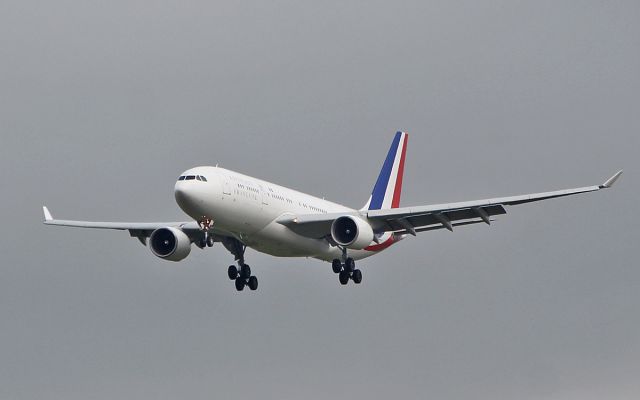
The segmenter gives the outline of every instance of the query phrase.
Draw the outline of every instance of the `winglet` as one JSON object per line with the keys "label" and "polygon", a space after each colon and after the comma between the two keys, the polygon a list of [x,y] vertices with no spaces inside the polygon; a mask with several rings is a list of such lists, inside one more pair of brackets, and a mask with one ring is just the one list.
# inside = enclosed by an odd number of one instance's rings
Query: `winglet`
{"label": "winglet", "polygon": [[620,170],[605,182],[604,184],[600,185],[600,188],[610,188],[616,181],[621,175],[623,172],[623,170]]}
{"label": "winglet", "polygon": [[43,209],[45,221],[52,221],[53,219],[53,218],[50,212],[46,206],[43,206]]}

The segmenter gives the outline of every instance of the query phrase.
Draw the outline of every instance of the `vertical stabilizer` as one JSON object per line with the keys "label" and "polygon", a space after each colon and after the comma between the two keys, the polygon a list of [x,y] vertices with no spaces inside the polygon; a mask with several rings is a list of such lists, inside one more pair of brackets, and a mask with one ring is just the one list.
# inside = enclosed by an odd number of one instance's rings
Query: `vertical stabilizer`
{"label": "vertical stabilizer", "polygon": [[393,140],[390,148],[374,187],[370,199],[362,210],[390,209],[399,207],[402,186],[404,167],[408,138],[408,134],[404,132],[397,132]]}

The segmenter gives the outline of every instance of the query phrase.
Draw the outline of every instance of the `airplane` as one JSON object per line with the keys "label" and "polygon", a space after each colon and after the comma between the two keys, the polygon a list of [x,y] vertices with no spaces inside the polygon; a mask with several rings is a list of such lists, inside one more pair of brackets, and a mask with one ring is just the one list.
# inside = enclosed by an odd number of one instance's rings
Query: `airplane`
{"label": "airplane", "polygon": [[422,232],[444,229],[452,232],[455,228],[481,223],[490,225],[494,216],[506,214],[505,207],[610,188],[624,171],[620,170],[602,184],[548,192],[442,204],[400,207],[400,201],[408,138],[406,132],[396,132],[370,196],[363,208],[355,209],[269,182],[216,166],[200,166],[185,171],[177,179],[174,189],[175,199],[178,205],[192,220],[181,222],[97,222],[54,219],[47,207],[43,206],[44,224],[71,227],[126,230],[161,259],[177,262],[187,257],[193,245],[202,249],[220,242],[235,258],[236,265],[228,266],[228,278],[235,282],[236,291],[242,291],[247,286],[251,290],[257,290],[258,280],[245,260],[245,249],[249,247],[260,252],[279,257],[309,257],[330,262],[342,285],[351,281],[360,285],[363,273],[355,266],[355,261],[377,254],[410,235],[414,236]]}

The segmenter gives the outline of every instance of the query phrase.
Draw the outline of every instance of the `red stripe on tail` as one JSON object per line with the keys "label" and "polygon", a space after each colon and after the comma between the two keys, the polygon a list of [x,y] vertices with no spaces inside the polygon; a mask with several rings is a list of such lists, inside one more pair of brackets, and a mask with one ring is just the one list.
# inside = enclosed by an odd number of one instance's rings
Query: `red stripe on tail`
{"label": "red stripe on tail", "polygon": [[403,176],[405,159],[408,142],[408,134],[405,133],[404,138],[402,152],[398,170],[398,174],[395,185],[391,208],[398,208],[400,203],[400,199],[402,187]]}

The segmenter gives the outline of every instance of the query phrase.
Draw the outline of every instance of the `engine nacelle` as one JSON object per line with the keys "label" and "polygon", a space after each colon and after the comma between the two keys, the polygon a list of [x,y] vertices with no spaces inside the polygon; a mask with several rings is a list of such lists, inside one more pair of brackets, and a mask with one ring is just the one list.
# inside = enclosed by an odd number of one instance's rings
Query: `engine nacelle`
{"label": "engine nacelle", "polygon": [[353,216],[342,216],[333,221],[331,228],[331,235],[334,241],[340,245],[344,246],[351,249],[363,249],[371,244],[374,237],[374,233],[372,227],[366,221],[361,218]]}
{"label": "engine nacelle", "polygon": [[149,239],[149,246],[153,254],[163,259],[173,261],[179,261],[185,258],[189,255],[191,248],[191,242],[188,236],[180,229],[172,227],[168,227],[164,228],[160,228],[153,231]]}

